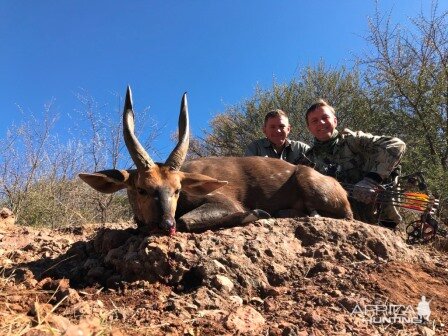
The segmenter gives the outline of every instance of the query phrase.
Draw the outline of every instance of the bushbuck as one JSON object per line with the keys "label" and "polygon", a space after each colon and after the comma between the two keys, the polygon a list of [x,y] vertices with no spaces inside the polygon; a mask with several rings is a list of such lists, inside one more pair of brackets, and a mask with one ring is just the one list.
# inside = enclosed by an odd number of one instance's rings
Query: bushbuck
{"label": "bushbuck", "polygon": [[182,98],[179,120],[179,141],[165,163],[154,163],[135,135],[134,130],[134,116],[131,89],[127,87],[123,116],[123,132],[125,144],[137,169],[127,170],[106,170],[90,174],[84,173],[79,174],[81,179],[100,192],[111,193],[126,188],[135,219],[139,227],[150,232],[162,230],[173,235],[177,230],[196,231],[241,225],[262,218],[268,218],[281,212],[296,216],[308,215],[315,211],[320,214],[336,218],[353,219],[346,192],[335,179],[321,174],[309,167],[300,165],[296,166],[279,159],[260,157],[206,157],[185,162],[189,144],[189,121],[186,93]]}

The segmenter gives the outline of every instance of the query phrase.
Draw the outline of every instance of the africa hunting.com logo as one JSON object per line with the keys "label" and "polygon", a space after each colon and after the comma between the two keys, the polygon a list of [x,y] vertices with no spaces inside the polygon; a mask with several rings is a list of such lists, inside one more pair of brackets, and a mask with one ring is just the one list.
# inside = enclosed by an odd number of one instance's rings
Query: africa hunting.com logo
{"label": "africa hunting.com logo", "polygon": [[412,305],[390,304],[379,304],[365,305],[363,309],[357,304],[351,312],[352,315],[360,315],[364,320],[366,322],[370,324],[391,324],[395,323],[412,324],[420,324],[429,321],[429,317],[431,313],[429,304],[432,300],[426,301],[426,296],[422,296],[415,310]]}

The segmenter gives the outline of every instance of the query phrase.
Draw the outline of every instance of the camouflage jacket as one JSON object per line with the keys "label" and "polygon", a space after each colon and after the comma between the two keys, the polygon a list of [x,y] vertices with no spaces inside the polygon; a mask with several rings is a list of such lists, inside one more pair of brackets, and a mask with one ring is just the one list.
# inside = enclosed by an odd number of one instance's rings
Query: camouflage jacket
{"label": "camouflage jacket", "polygon": [[366,176],[372,177],[379,182],[387,178],[398,165],[405,150],[406,146],[404,142],[398,138],[386,136],[377,136],[359,131],[354,132],[347,129],[341,132],[335,131],[332,139],[326,142],[315,141],[315,142],[305,155],[315,164],[315,169],[324,174],[333,176],[343,183],[356,183]]}
{"label": "camouflage jacket", "polygon": [[306,151],[309,150],[310,146],[302,142],[288,139],[285,141],[287,142],[285,147],[281,153],[279,153],[275,150],[270,141],[266,138],[262,139],[256,140],[247,146],[245,153],[245,156],[262,156],[267,157],[278,158],[293,164],[298,164],[305,156]]}

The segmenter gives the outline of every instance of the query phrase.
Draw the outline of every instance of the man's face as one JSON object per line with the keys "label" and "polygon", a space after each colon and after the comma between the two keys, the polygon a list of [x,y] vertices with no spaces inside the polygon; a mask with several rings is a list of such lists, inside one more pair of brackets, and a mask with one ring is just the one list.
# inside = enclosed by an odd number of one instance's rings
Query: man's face
{"label": "man's face", "polygon": [[284,116],[276,116],[268,119],[263,128],[263,132],[268,139],[277,147],[280,147],[284,145],[287,138],[290,132],[291,128],[288,118]]}
{"label": "man's face", "polygon": [[337,125],[337,119],[329,107],[323,106],[316,109],[308,114],[307,119],[307,125],[309,130],[316,139],[320,141],[328,141],[331,137]]}

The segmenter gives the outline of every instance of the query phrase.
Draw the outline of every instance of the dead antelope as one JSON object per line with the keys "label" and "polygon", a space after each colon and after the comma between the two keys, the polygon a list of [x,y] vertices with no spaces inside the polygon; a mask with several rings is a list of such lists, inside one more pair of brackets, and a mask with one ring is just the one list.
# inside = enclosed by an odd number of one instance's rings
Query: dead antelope
{"label": "dead antelope", "polygon": [[186,94],[183,95],[179,119],[179,141],[165,163],[154,163],[137,138],[134,133],[134,118],[131,91],[128,86],[123,115],[123,131],[125,144],[137,168],[132,170],[106,170],[89,174],[83,173],[79,175],[81,179],[100,192],[111,193],[126,188],[129,200],[139,227],[151,231],[163,230],[172,234],[176,231],[176,220],[179,230],[194,231],[239,225],[270,216],[287,209],[292,214],[298,216],[307,215],[314,211],[331,217],[352,219],[352,214],[346,192],[335,179],[322,175],[311,168],[300,165],[296,166],[278,159],[259,157],[209,157],[188,161],[184,163],[189,145],[189,123]]}

